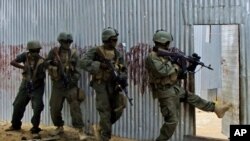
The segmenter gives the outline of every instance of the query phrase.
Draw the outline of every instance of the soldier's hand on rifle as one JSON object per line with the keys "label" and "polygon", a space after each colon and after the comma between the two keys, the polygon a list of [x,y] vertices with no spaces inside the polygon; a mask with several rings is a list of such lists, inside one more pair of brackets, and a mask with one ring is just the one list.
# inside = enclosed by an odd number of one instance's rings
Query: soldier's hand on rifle
{"label": "soldier's hand on rifle", "polygon": [[198,64],[197,63],[193,63],[187,67],[187,70],[191,72],[195,72],[195,70]]}
{"label": "soldier's hand on rifle", "polygon": [[123,89],[127,87],[128,85],[127,81],[127,77],[123,75],[119,75],[121,76],[118,76],[116,82],[117,80],[118,85],[119,83]]}
{"label": "soldier's hand on rifle", "polygon": [[103,63],[101,63],[100,66],[100,68],[105,70],[109,69],[109,66],[107,64]]}
{"label": "soldier's hand on rifle", "polygon": [[186,79],[187,77],[187,72],[182,70],[180,70],[180,72],[178,74],[178,79]]}
{"label": "soldier's hand on rifle", "polygon": [[193,53],[191,58],[192,58],[193,61],[189,63],[191,63],[187,68],[188,71],[194,72],[198,64],[198,62],[199,62],[201,57],[199,56],[197,55],[199,54]]}

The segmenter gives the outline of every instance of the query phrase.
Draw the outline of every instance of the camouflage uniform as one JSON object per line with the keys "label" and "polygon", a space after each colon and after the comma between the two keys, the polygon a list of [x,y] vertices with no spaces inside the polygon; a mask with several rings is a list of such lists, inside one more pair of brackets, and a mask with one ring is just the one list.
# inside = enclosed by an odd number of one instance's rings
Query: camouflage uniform
{"label": "camouflage uniform", "polygon": [[[99,114],[100,118],[99,124],[100,128],[99,133],[100,131],[101,139],[98,140],[106,141],[111,138],[112,126],[121,116],[125,107],[125,97],[119,93],[116,89],[116,83],[112,79],[111,73],[110,69],[104,69],[100,66],[102,66],[102,60],[98,57],[100,57],[98,52],[102,52],[104,56],[103,57],[109,61],[114,62],[114,66],[116,66],[116,70],[126,79],[127,74],[125,70],[125,64],[123,58],[123,56],[119,53],[116,48],[106,49],[110,47],[104,44],[104,45],[92,48],[85,54],[83,59],[80,62],[80,66],[85,70],[89,72],[92,76],[91,85],[94,89],[96,93],[96,108]],[[117,37],[118,35],[115,30],[111,28],[108,28],[103,30],[102,38],[104,42],[113,36]],[[107,34],[107,37],[104,35]]]}
{"label": "camouflage uniform", "polygon": [[[59,47],[55,47],[51,49],[46,59],[46,63],[48,70],[50,76],[52,81],[52,91],[50,101],[50,107],[51,117],[53,122],[55,126],[60,127],[64,126],[64,122],[62,118],[62,113],[61,113],[65,99],[66,99],[70,107],[70,112],[72,119],[72,125],[76,128],[81,129],[84,125],[82,118],[82,112],[81,114],[80,103],[84,100],[79,98],[78,81],[80,77],[79,62],[78,54],[76,49],[70,49],[69,47],[73,40],[71,34],[61,32],[58,37],[58,41],[62,44],[68,44],[68,48],[63,48],[62,45]],[[65,74],[63,77],[63,71]]]}
{"label": "camouflage uniform", "polygon": [[[179,66],[173,63],[167,58],[162,57],[158,56],[156,52],[152,51],[146,59],[146,68],[149,74],[149,79],[151,86],[154,99],[157,98],[160,104],[161,112],[164,118],[165,122],[160,130],[160,134],[156,141],[165,141],[171,138],[175,130],[178,123],[178,115],[180,102],[180,98],[187,96],[187,102],[192,105],[202,110],[207,111],[213,112],[215,109],[215,103],[201,99],[200,97],[191,93],[187,93],[179,84],[179,80],[177,77],[179,72],[181,71]],[[162,42],[157,40],[159,38],[166,38],[163,43],[168,41],[171,42],[172,38],[169,33],[164,33],[164,31],[160,31],[155,34],[154,39],[155,42]]]}
{"label": "camouflage uniform", "polygon": [[[31,105],[33,110],[33,116],[31,120],[33,127],[31,128],[31,132],[33,133],[37,133],[42,130],[39,128],[41,113],[43,111],[44,107],[43,98],[44,92],[45,80],[44,82],[46,76],[44,66],[44,60],[38,53],[35,57],[31,55],[30,49],[36,49],[40,50],[41,48],[40,43],[37,41],[30,41],[27,45],[27,49],[29,49],[29,52],[25,52],[17,56],[14,61],[15,62],[24,64],[23,78],[17,95],[13,104],[14,108],[13,114],[12,117],[12,124],[11,128],[7,129],[6,131],[16,130],[20,129],[22,124],[21,120],[23,117],[27,104],[31,101]],[[28,86],[30,81],[32,86],[29,87],[32,87],[32,91],[29,91]]]}

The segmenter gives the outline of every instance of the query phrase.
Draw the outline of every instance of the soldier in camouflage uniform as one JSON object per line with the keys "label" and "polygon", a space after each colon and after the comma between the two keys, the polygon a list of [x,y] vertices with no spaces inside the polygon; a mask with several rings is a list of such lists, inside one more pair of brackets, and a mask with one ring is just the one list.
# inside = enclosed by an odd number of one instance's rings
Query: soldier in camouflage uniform
{"label": "soldier in camouflage uniform", "polygon": [[[213,102],[207,101],[203,99],[196,95],[186,91],[179,84],[179,79],[178,75],[182,72],[179,65],[170,61],[168,57],[162,57],[158,55],[156,50],[160,48],[161,49],[167,50],[171,41],[174,41],[170,33],[162,30],[158,30],[154,35],[153,39],[155,46],[153,50],[146,59],[146,68],[149,74],[149,80],[154,98],[157,98],[160,104],[161,112],[164,118],[165,122],[160,130],[160,134],[156,140],[157,141],[165,141],[171,138],[175,130],[178,123],[178,115],[180,102],[180,98],[184,98],[186,95],[186,102],[204,111],[215,112],[218,118],[222,118],[226,111],[230,108],[231,104],[227,104],[223,106],[218,105]],[[189,67],[195,69],[196,66],[192,67]],[[188,71],[194,71],[193,69]]]}
{"label": "soldier in camouflage uniform", "polygon": [[[13,104],[14,108],[13,114],[12,117],[12,126],[5,131],[7,131],[20,130],[22,124],[21,120],[23,117],[27,104],[31,101],[31,103],[33,111],[33,116],[31,120],[31,122],[33,126],[30,130],[32,134],[36,134],[38,138],[38,133],[42,130],[39,128],[41,113],[44,108],[43,97],[44,93],[45,79],[46,76],[44,66],[44,60],[39,54],[41,47],[40,43],[37,41],[28,41],[27,46],[28,52],[24,52],[19,55],[13,60],[11,61],[11,65],[15,67],[23,70],[23,74],[22,72],[23,77],[18,93]],[[23,65],[19,63],[23,63],[25,65]]]}
{"label": "soldier in camouflage uniform", "polygon": [[121,116],[126,105],[126,100],[124,95],[120,94],[117,88],[116,81],[112,77],[112,73],[110,68],[103,60],[111,61],[117,71],[120,75],[119,79],[123,81],[127,81],[127,74],[125,65],[122,54],[116,49],[117,42],[118,38],[118,32],[114,29],[109,27],[104,29],[102,33],[102,37],[103,45],[92,48],[84,55],[83,59],[81,59],[80,64],[81,67],[92,75],[92,79],[90,84],[94,89],[96,93],[96,107],[100,117],[99,126],[98,132],[99,132],[98,140],[104,141],[108,141],[111,137],[112,131],[111,132],[112,126]]}
{"label": "soldier in camouflage uniform", "polygon": [[57,135],[64,132],[63,128],[64,122],[62,118],[62,112],[63,104],[66,99],[70,107],[70,112],[72,119],[72,123],[73,127],[77,130],[80,140],[85,140],[87,137],[83,128],[84,126],[82,115],[80,107],[81,102],[84,100],[84,95],[82,90],[78,88],[78,81],[80,77],[79,62],[79,56],[77,50],[74,48],[70,48],[70,46],[73,41],[72,35],[65,32],[59,34],[57,41],[60,43],[60,47],[55,47],[51,49],[46,60],[46,66],[52,81],[52,92],[50,100],[50,107],[51,117],[54,124],[57,127],[54,132],[50,133],[53,135]]}

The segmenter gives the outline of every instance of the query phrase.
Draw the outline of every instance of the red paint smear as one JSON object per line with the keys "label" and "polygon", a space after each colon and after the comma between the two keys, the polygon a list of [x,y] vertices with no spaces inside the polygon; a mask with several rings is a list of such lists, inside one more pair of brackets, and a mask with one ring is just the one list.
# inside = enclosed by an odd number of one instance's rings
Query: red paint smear
{"label": "red paint smear", "polygon": [[[143,94],[145,91],[148,85],[148,77],[147,72],[145,68],[145,63],[144,61],[146,57],[151,50],[151,46],[147,44],[139,43],[138,44],[130,48],[129,48],[128,52],[126,52],[126,48],[120,44],[119,44],[117,48],[124,56],[127,63],[128,70],[129,74],[129,82],[132,82],[139,87],[140,91],[139,93]],[[5,76],[9,79],[11,79],[13,71],[15,68],[10,65],[10,61],[14,59],[16,55],[22,53],[20,52],[26,51],[26,46],[22,45],[24,44],[18,45],[1,45],[0,43],[0,71],[1,75]],[[42,47],[43,47],[41,51],[41,56],[46,57],[51,48],[58,46],[58,42],[45,43],[41,42]],[[86,53],[88,49],[89,49],[95,46],[86,46],[82,47],[78,45],[74,44],[71,46],[77,49],[80,56],[80,58]]]}

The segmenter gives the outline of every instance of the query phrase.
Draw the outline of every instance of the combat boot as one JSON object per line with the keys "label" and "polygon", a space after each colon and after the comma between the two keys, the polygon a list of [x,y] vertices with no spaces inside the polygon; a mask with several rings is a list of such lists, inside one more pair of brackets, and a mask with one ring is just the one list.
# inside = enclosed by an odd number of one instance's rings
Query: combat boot
{"label": "combat boot", "polygon": [[41,130],[42,132],[42,129],[38,127],[32,127],[30,130],[32,134],[35,134],[40,132]]}
{"label": "combat boot", "polygon": [[32,134],[32,138],[35,139],[41,139],[41,137],[39,133],[41,130],[42,132],[42,129],[38,127],[32,127],[30,130]]}
{"label": "combat boot", "polygon": [[10,126],[9,128],[5,129],[6,132],[11,131],[17,131],[21,130],[21,127],[16,127]]}
{"label": "combat boot", "polygon": [[227,103],[229,104],[221,105],[215,104],[215,108],[214,111],[218,118],[222,118],[227,111],[228,111],[231,106],[232,108],[232,104],[231,103]]}
{"label": "combat boot", "polygon": [[50,135],[55,136],[63,133],[64,131],[64,130],[63,126],[57,126],[57,128],[53,131],[50,133]]}
{"label": "combat boot", "polygon": [[82,128],[77,128],[77,130],[79,138],[81,141],[86,140],[88,139],[88,135],[86,134]]}

